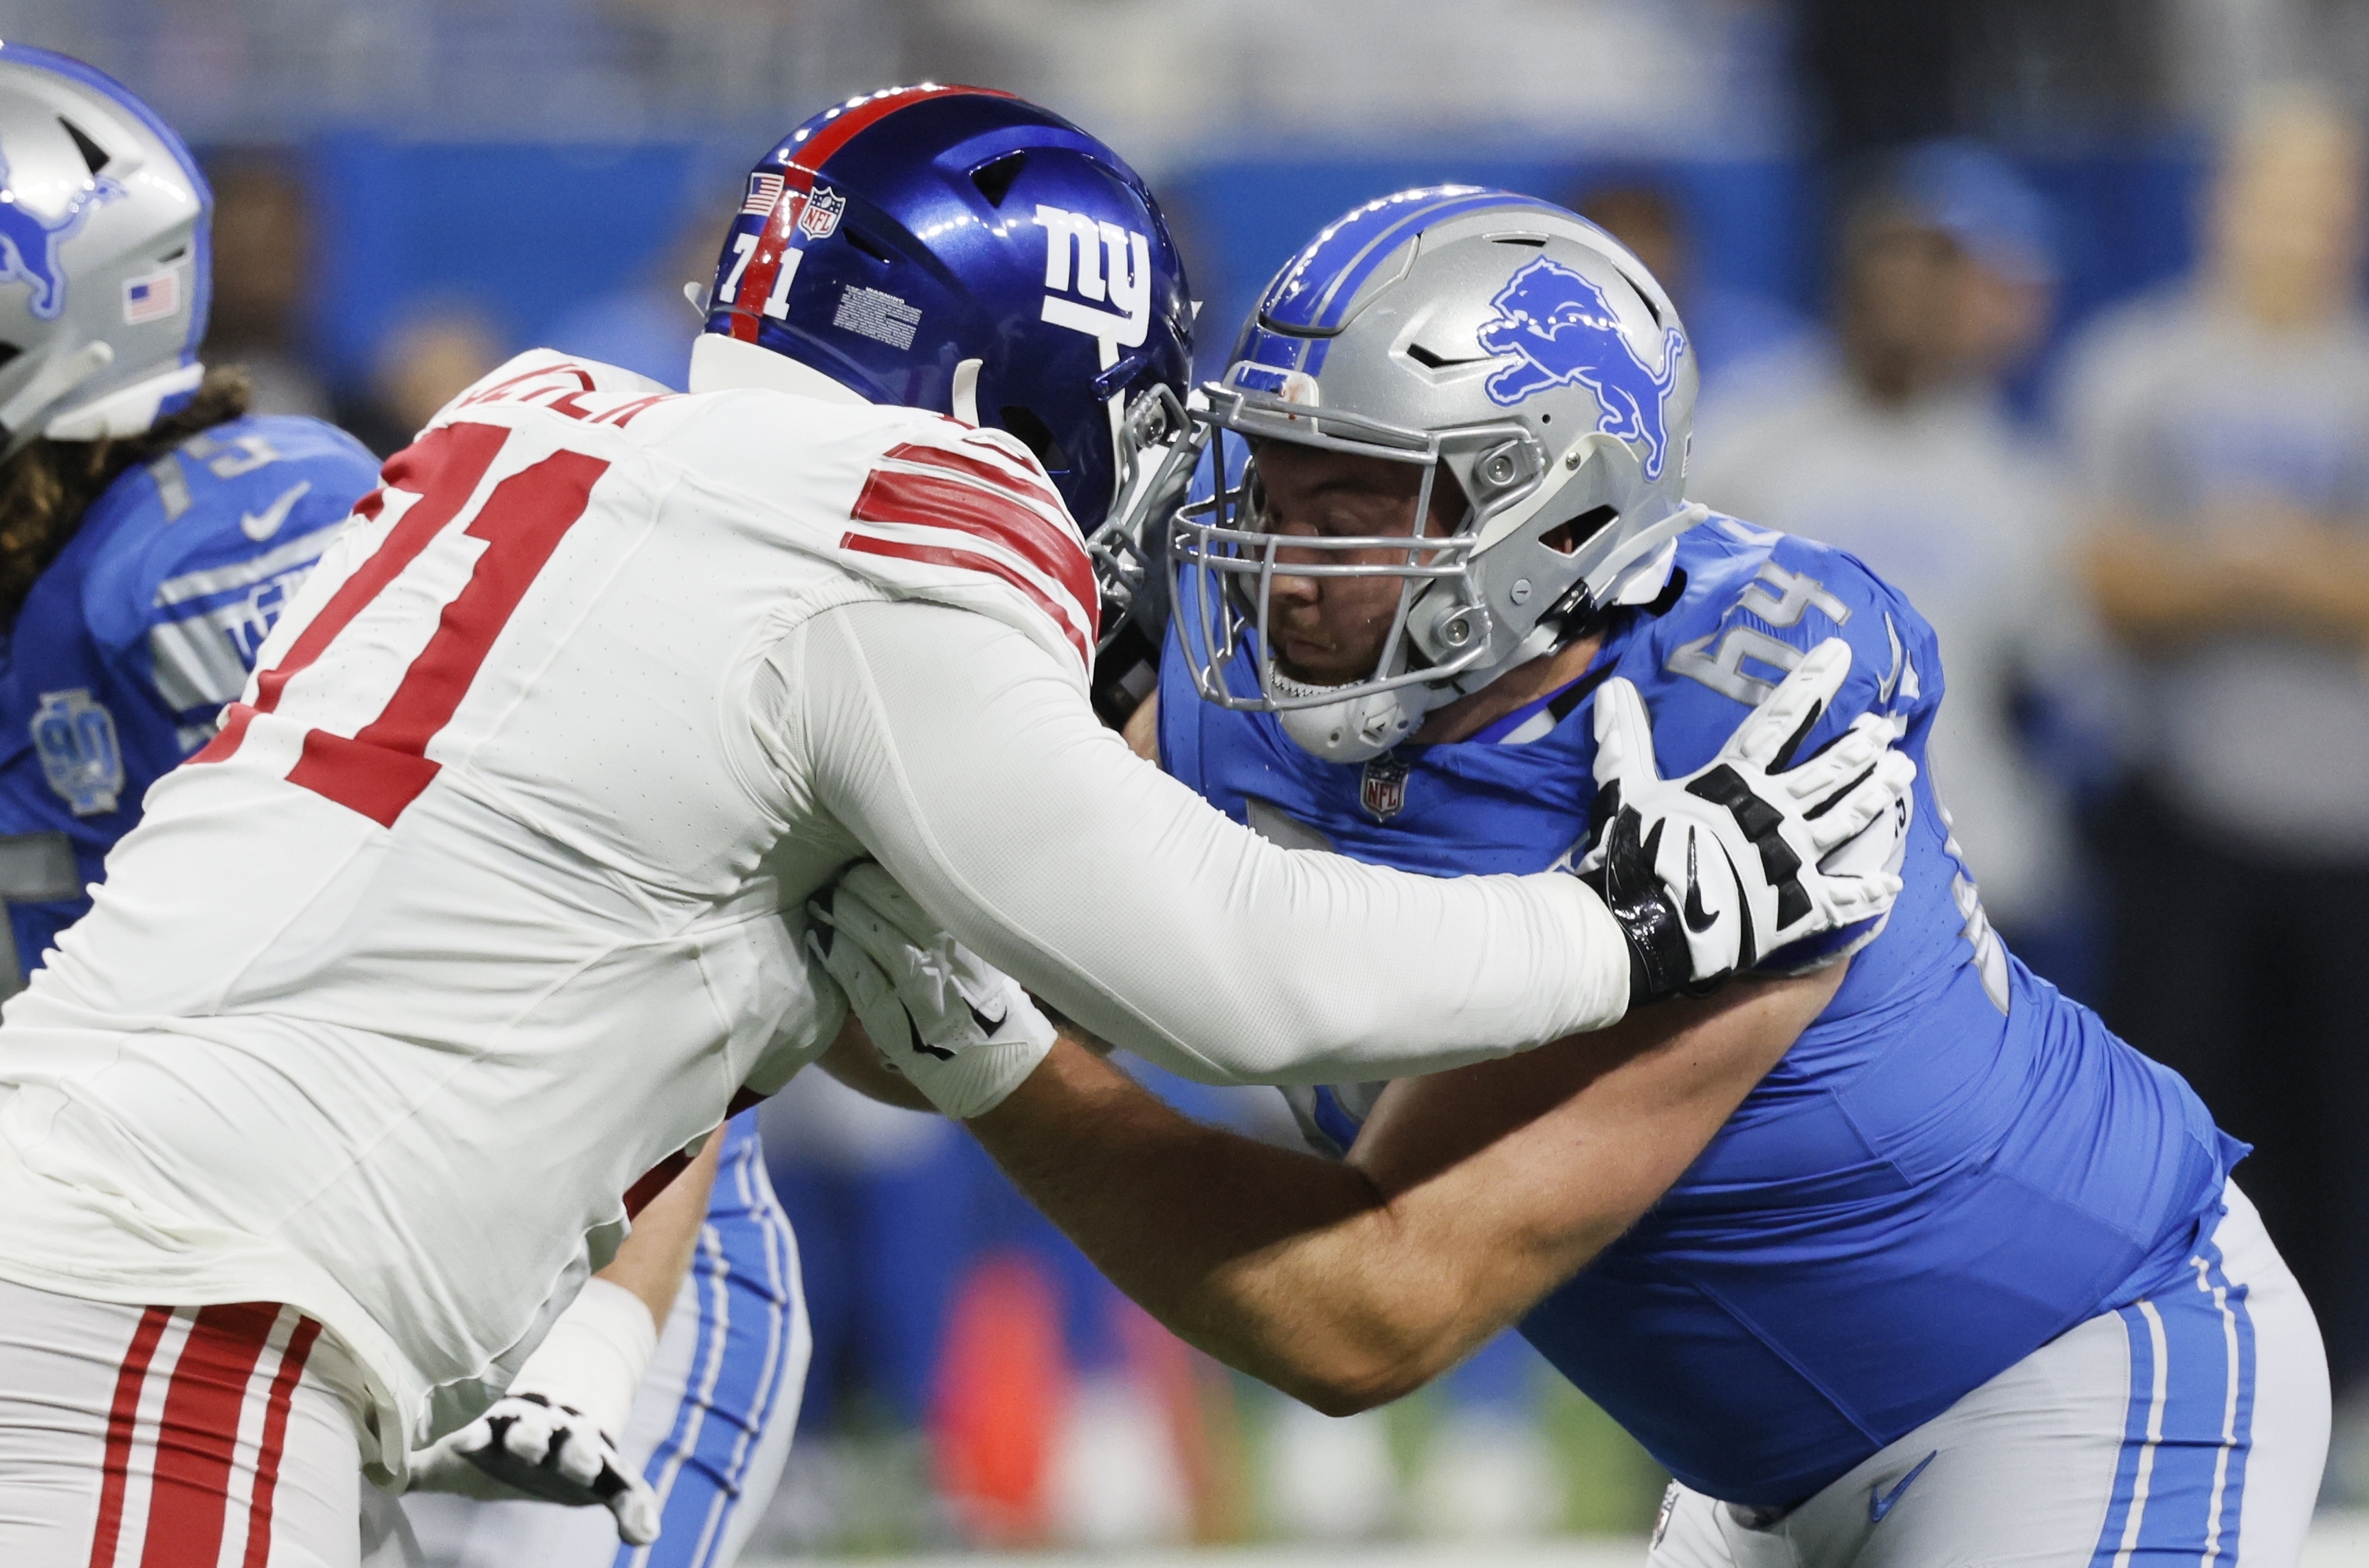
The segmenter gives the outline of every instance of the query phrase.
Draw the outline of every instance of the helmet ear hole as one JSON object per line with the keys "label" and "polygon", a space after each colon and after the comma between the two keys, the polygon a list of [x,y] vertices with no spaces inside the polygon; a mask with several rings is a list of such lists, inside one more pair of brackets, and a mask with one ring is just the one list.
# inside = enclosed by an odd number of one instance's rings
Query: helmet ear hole
{"label": "helmet ear hole", "polygon": [[1070,460],[1044,419],[1028,407],[1004,405],[999,411],[999,422],[1002,429],[1022,441],[1050,474],[1069,469]]}

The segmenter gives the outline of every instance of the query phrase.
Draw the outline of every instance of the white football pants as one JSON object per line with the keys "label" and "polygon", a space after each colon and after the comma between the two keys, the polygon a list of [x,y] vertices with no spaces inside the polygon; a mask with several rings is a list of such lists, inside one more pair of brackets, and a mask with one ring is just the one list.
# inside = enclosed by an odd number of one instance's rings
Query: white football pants
{"label": "white football pants", "polygon": [[2308,1528],[2329,1443],[2330,1394],[2321,1337],[2311,1311],[2247,1198],[2230,1185],[2226,1215],[2190,1263],[2192,1277],[2179,1288],[2078,1324],[1774,1521],[1673,1483],[1657,1527],[1648,1568],[2294,1568]]}
{"label": "white football pants", "polygon": [[357,1568],[360,1379],[338,1345],[295,1309],[267,1303],[148,1308],[89,1301],[0,1281],[0,1563],[9,1568]]}

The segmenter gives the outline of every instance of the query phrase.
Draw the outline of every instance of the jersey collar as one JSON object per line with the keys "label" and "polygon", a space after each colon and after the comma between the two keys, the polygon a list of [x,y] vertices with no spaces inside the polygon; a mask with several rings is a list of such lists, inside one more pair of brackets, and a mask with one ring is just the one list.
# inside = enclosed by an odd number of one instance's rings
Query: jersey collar
{"label": "jersey collar", "polygon": [[868,400],[822,372],[779,353],[716,333],[703,333],[694,339],[686,386],[693,394],[748,388],[777,390],[831,403],[865,405]]}

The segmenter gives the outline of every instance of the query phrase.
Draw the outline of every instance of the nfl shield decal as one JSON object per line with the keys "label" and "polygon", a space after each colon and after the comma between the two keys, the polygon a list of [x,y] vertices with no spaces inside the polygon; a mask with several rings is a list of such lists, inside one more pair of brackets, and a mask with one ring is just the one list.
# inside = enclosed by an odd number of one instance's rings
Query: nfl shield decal
{"label": "nfl shield decal", "polygon": [[818,241],[829,237],[838,227],[845,207],[845,197],[829,187],[818,185],[807,198],[798,219],[798,228],[811,241]]}
{"label": "nfl shield decal", "polygon": [[1404,808],[1409,765],[1388,753],[1366,762],[1361,777],[1360,800],[1365,811],[1378,821],[1387,821]]}
{"label": "nfl shield decal", "polygon": [[108,709],[94,700],[86,688],[44,693],[29,727],[48,783],[79,818],[114,811],[126,779],[115,723]]}

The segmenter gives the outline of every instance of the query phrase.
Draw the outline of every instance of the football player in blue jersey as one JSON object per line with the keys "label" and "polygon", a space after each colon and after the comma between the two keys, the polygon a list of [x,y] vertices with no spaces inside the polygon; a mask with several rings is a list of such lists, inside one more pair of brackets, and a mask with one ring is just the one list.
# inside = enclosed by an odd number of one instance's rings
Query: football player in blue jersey
{"label": "football player in blue jersey", "polygon": [[[1921,772],[1903,816],[1836,853],[1895,857],[1906,887],[1890,916],[1765,958],[1759,976],[1522,1058],[1412,1080],[1288,1091],[1324,1162],[1189,1123],[1071,1042],[973,1130],[1024,1189],[1139,1302],[1211,1354],[1334,1413],[1400,1397],[1511,1323],[1676,1474],[1652,1549],[1655,1567],[2295,1562],[2326,1456],[2329,1392],[2317,1324],[2229,1170],[2243,1156],[2186,1086],[2023,967],[1994,934],[1923,755],[1946,689],[1941,650],[1916,609],[1851,556],[1683,501],[1694,370],[1683,325],[1636,258],[1573,213],[1507,192],[1439,187],[1369,203],[1324,230],[1270,285],[1227,368],[1146,452],[1138,525],[1102,541],[1121,599],[1165,570],[1173,610],[1155,699],[1128,728],[1141,749],[1230,815],[1289,843],[1438,875],[1538,870],[1587,841],[1595,876],[1678,853],[1637,838],[1626,808],[1659,755],[1701,797],[1754,815],[1731,784],[1740,711],[1816,670],[1832,692],[1762,762],[1812,755],[1869,715],[1899,728]],[[875,969],[839,968],[870,1030],[958,1046],[944,948],[892,887],[830,895]],[[1195,468],[1228,477],[1177,511]]]}
{"label": "football player in blue jersey", "polygon": [[[345,432],[312,418],[246,416],[245,377],[198,361],[208,313],[211,191],[180,138],[122,85],[69,57],[11,42],[0,46],[0,624],[6,627],[0,714],[0,997],[20,990],[63,929],[86,912],[109,848],[137,823],[146,788],[213,736],[217,712],[240,695],[263,640],[359,499],[377,484],[377,460]],[[650,1562],[706,1568],[733,1560],[786,1454],[804,1365],[795,1244],[766,1178],[752,1111],[732,1121],[716,1156],[693,1169],[557,1331],[545,1364],[587,1363],[623,1386],[611,1424],[649,1483],[648,1506],[672,1529]],[[583,1562],[604,1562],[619,1550],[606,1520],[538,1504],[456,1458],[414,1482],[518,1503],[442,1516],[452,1562],[532,1536],[589,1535]],[[654,1355],[658,1370],[636,1399],[634,1382]],[[658,1345],[654,1319],[674,1331]]]}
{"label": "football player in blue jersey", "polygon": [[109,848],[136,822],[146,786],[211,738],[217,710],[239,694],[259,644],[357,499],[375,483],[375,461],[352,439],[315,419],[245,417],[246,383],[235,372],[208,372],[196,358],[207,315],[210,191],[179,138],[116,83],[63,56],[13,43],[0,46],[0,612],[8,631],[0,706],[0,888],[8,918],[0,927],[0,990],[14,993],[62,929],[83,913]]}

